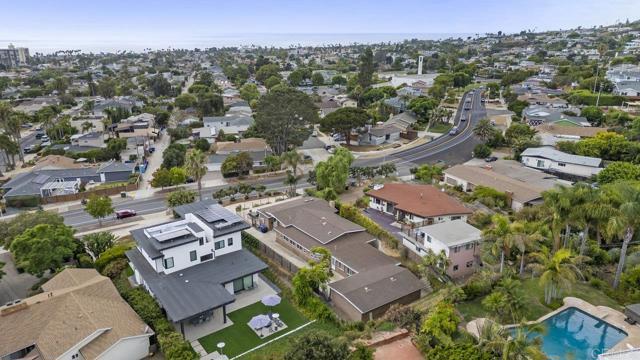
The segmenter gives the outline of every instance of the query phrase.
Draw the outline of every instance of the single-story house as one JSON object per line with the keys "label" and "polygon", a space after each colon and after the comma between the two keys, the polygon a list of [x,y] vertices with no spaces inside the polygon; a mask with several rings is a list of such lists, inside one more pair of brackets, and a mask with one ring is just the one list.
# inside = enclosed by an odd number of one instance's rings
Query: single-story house
{"label": "single-story house", "polygon": [[390,119],[385,122],[385,124],[393,125],[401,129],[402,132],[407,132],[405,131],[410,130],[413,124],[417,123],[417,119],[415,115],[411,112],[403,112],[396,115],[391,116]]}
{"label": "single-story house", "polygon": [[393,123],[386,123],[378,125],[374,127],[368,127],[366,132],[359,135],[358,139],[359,145],[380,145],[386,143],[392,143],[400,139],[400,133],[403,131],[400,127]]}
{"label": "single-story house", "polygon": [[265,140],[260,138],[248,138],[244,139],[240,139],[236,142],[215,142],[215,153],[209,156],[209,161],[207,165],[209,171],[220,171],[222,164],[228,156],[237,154],[243,152],[247,152],[253,160],[253,168],[258,169],[265,166],[265,158],[272,154],[272,150]]}
{"label": "single-story house", "polygon": [[122,298],[109,278],[101,275],[94,269],[67,268],[42,285],[43,293],[0,307],[0,359],[62,359],[111,360],[130,359],[134,360],[147,358],[150,352],[150,338],[153,334],[152,330]]}
{"label": "single-story house", "polygon": [[70,139],[71,141],[71,145],[76,146],[92,147],[99,148],[103,148],[107,146],[104,140],[104,134],[101,132],[88,132],[90,133],[77,134],[71,135]]}
{"label": "single-story house", "polygon": [[525,149],[521,154],[521,162],[526,166],[538,169],[565,177],[587,179],[599,173],[603,168],[603,161],[599,158],[569,154],[563,152],[549,146]]}
{"label": "single-story house", "polygon": [[228,116],[222,116],[204,117],[203,122],[205,127],[211,127],[215,128],[218,133],[222,131],[225,135],[231,134],[236,135],[242,135],[254,122],[253,116],[243,115],[230,115]]}
{"label": "single-story house", "polygon": [[[592,126],[585,117],[569,115],[565,114],[566,111],[571,111],[571,109],[557,109],[550,106],[531,105],[524,109],[522,113],[523,121],[532,126],[538,126],[547,123],[555,123],[559,125],[580,126]],[[575,109],[574,113],[579,113],[579,109]]]}

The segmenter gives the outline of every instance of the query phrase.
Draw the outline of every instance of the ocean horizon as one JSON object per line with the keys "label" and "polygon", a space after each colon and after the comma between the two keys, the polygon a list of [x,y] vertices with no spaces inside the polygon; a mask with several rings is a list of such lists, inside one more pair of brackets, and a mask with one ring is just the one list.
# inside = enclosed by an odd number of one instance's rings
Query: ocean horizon
{"label": "ocean horizon", "polygon": [[174,49],[192,49],[196,48],[258,46],[286,48],[300,46],[317,46],[340,45],[367,44],[394,42],[400,42],[413,39],[426,40],[441,40],[449,38],[466,38],[476,34],[464,33],[298,33],[243,33],[239,34],[199,35],[193,35],[188,38],[172,39],[165,38],[139,39],[134,36],[127,40],[119,39],[109,39],[73,40],[59,37],[54,39],[30,39],[0,40],[0,47],[5,47],[10,44],[20,47],[28,47],[31,54],[40,53],[48,54],[63,50],[79,50],[85,53],[111,53],[121,51],[130,51],[139,52],[147,50]]}

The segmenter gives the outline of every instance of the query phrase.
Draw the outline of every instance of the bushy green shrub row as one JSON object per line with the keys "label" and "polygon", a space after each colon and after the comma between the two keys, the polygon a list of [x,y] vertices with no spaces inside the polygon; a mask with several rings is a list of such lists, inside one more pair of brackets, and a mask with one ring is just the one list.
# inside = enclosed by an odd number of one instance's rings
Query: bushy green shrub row
{"label": "bushy green shrub row", "polygon": [[399,245],[398,239],[383,228],[381,226],[364,215],[354,206],[346,204],[341,204],[339,211],[340,216],[357,224],[365,228],[368,232],[384,242],[388,246],[393,249],[397,249]]}
{"label": "bushy green shrub row", "polygon": [[99,258],[95,262],[95,266],[98,271],[102,273],[106,266],[113,261],[117,259],[122,259],[126,258],[125,253],[133,247],[131,244],[121,244],[112,247],[101,254]]}

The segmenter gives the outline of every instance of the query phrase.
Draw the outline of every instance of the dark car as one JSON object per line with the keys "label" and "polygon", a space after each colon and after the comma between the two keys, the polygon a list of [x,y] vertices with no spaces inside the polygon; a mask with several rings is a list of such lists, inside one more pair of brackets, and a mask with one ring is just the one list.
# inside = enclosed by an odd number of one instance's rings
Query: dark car
{"label": "dark car", "polygon": [[187,183],[194,183],[195,181],[196,180],[192,177],[187,177],[186,182]]}
{"label": "dark car", "polygon": [[489,156],[491,157],[484,158],[485,162],[493,162],[498,160],[498,158],[494,156]]}
{"label": "dark car", "polygon": [[127,209],[122,209],[124,210],[120,210],[116,211],[116,218],[118,219],[122,219],[130,217],[136,216],[136,212],[135,210]]}

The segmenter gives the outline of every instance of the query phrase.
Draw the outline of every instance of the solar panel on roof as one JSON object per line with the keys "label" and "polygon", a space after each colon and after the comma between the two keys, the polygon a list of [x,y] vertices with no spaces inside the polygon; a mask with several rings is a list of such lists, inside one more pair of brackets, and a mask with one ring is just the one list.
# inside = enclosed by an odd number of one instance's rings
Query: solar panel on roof
{"label": "solar panel on roof", "polygon": [[186,229],[181,229],[179,230],[165,233],[161,233],[156,235],[155,236],[156,239],[161,242],[189,235],[192,233]]}

